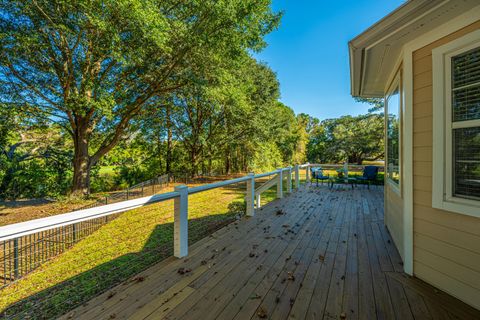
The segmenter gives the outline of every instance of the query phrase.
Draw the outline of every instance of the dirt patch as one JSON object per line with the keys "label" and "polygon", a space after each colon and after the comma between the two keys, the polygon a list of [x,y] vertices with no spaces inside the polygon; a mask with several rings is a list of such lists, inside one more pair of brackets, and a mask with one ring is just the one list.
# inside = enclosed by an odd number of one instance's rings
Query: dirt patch
{"label": "dirt patch", "polygon": [[22,222],[34,219],[46,217],[63,213],[67,213],[94,201],[95,200],[79,201],[59,201],[57,202],[45,199],[27,199],[23,200],[0,202],[0,226]]}

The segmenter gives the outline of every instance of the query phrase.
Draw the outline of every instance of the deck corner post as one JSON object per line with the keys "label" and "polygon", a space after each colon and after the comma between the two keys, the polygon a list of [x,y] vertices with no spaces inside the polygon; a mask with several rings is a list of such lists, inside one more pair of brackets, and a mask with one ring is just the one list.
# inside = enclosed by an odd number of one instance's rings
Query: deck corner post
{"label": "deck corner post", "polygon": [[278,168],[277,179],[277,198],[283,198],[283,170],[281,167],[279,170]]}
{"label": "deck corner post", "polygon": [[288,168],[287,185],[287,193],[291,193],[292,191],[292,168],[290,165]]}
{"label": "deck corner post", "polygon": [[306,183],[308,184],[310,181],[310,164],[308,163],[306,163],[306,168],[305,166],[306,174]]}
{"label": "deck corner post", "polygon": [[178,258],[184,257],[188,255],[188,187],[184,185],[180,185],[175,187],[175,192],[179,192],[179,196],[174,199],[174,256]]}
{"label": "deck corner post", "polygon": [[246,215],[249,216],[254,216],[255,212],[255,177],[254,173],[249,173],[248,176],[250,179],[246,181],[247,186],[246,191]]}
{"label": "deck corner post", "polygon": [[300,181],[299,166],[297,163],[295,166],[295,188],[298,190],[300,187]]}

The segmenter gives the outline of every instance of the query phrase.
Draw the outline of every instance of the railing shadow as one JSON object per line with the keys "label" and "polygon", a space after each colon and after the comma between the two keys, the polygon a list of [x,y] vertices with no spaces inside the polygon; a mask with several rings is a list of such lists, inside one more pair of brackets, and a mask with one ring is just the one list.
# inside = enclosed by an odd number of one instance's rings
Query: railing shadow
{"label": "railing shadow", "polygon": [[[39,319],[54,318],[66,313],[111,288],[125,281],[140,281],[135,275],[161,261],[173,255],[173,236],[174,226],[172,222],[156,225],[140,251],[129,253],[94,267],[71,278],[11,304],[0,312],[0,319]],[[239,219],[241,212],[235,212],[231,210],[225,213],[211,213],[207,216],[189,219],[189,244],[193,243],[209,235],[228,224]],[[29,275],[13,284],[13,286],[21,286],[23,282],[29,281]],[[79,242],[74,246],[79,246],[83,242]]]}

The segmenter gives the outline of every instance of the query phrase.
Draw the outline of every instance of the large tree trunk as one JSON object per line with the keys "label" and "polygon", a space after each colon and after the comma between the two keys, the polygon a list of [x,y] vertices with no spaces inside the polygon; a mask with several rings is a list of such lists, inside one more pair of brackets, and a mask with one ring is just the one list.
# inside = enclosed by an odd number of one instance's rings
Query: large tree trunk
{"label": "large tree trunk", "polygon": [[88,151],[88,140],[86,132],[80,124],[75,132],[74,139],[74,156],[73,163],[74,171],[72,189],[72,195],[77,196],[84,196],[89,195],[90,191],[90,172],[92,164]]}
{"label": "large tree trunk", "polygon": [[229,148],[228,147],[225,157],[225,173],[226,175],[230,174],[231,169],[230,152]]}
{"label": "large tree trunk", "polygon": [[192,149],[190,155],[190,160],[191,170],[190,174],[191,178],[194,178],[196,176],[197,172],[197,154],[195,149]]}
{"label": "large tree trunk", "polygon": [[166,173],[169,174],[171,173],[172,150],[172,138],[173,134],[172,133],[171,112],[171,106],[167,104],[166,111],[166,115],[167,135],[167,140],[166,161]]}
{"label": "large tree trunk", "polygon": [[158,160],[159,162],[157,175],[162,174],[163,170],[163,161],[162,163],[163,156],[161,131],[159,129],[156,135],[157,141],[157,154]]}

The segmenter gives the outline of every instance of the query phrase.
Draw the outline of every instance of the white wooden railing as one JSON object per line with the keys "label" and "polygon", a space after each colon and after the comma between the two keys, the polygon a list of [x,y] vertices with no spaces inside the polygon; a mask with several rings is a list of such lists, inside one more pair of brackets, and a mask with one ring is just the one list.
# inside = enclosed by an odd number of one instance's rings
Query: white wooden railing
{"label": "white wooden railing", "polygon": [[[31,268],[19,268],[19,261],[29,260],[22,256],[21,248],[33,235],[37,235],[42,232],[68,229],[73,235],[73,243],[79,239],[75,237],[75,226],[81,222],[90,221],[99,221],[99,218],[105,218],[108,222],[108,217],[140,207],[168,200],[174,200],[174,256],[180,258],[188,255],[188,205],[189,195],[246,182],[246,192],[245,199],[247,216],[255,216],[255,209],[261,208],[261,194],[268,190],[276,185],[276,198],[283,198],[284,178],[286,178],[286,193],[292,192],[292,172],[294,172],[295,187],[300,189],[300,170],[305,170],[306,180],[310,181],[309,164],[304,164],[280,169],[270,172],[256,175],[252,173],[240,178],[217,182],[190,188],[184,185],[176,186],[174,191],[101,206],[23,222],[0,227],[0,247],[3,243],[3,262],[1,262],[2,252],[0,252],[0,264],[2,264],[3,282],[0,287],[7,285],[38,267],[39,263],[35,262]],[[271,177],[267,182],[256,184],[256,180],[266,177]],[[7,252],[9,257],[10,275],[7,277]],[[58,254],[63,252],[53,250]]]}

